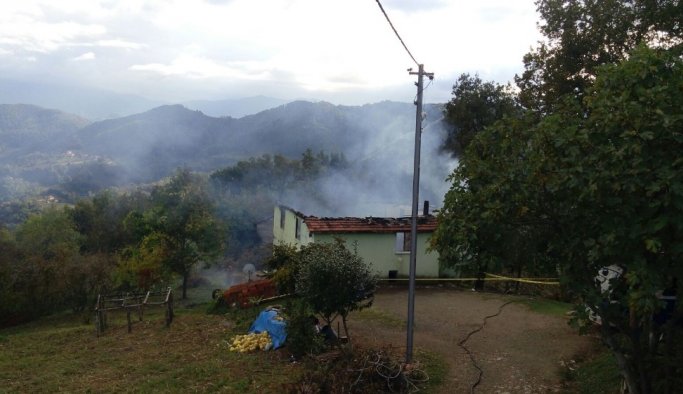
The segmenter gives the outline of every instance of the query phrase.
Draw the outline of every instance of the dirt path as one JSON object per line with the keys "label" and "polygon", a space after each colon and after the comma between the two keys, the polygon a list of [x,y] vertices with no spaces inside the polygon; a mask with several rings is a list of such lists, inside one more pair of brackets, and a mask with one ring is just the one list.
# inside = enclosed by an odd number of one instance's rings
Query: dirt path
{"label": "dirt path", "polygon": [[[595,345],[594,339],[580,336],[568,326],[565,318],[531,312],[524,304],[512,303],[505,306],[499,315],[489,319],[483,329],[469,338],[465,345],[472,353],[484,373],[481,382],[476,388],[476,393],[541,393],[561,391],[561,362],[571,360],[577,355],[589,352]],[[466,353],[458,344],[467,334],[480,326],[485,316],[496,314],[503,303],[520,298],[490,294],[448,289],[418,288],[416,292],[414,344],[416,348],[422,348],[441,354],[450,366],[443,393],[469,393],[471,385],[477,380],[478,373]],[[351,319],[350,331],[355,337],[377,346],[385,344],[405,346],[406,339],[405,328],[402,324],[407,313],[407,289],[384,289],[376,295],[372,313],[395,320],[395,325],[381,319]]]}

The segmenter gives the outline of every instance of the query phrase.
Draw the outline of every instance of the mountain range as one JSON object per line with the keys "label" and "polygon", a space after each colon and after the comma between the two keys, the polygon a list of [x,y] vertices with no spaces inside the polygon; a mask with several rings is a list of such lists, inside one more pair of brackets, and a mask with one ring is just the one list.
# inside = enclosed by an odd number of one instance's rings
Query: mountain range
{"label": "mountain range", "polygon": [[[415,108],[412,104],[388,101],[360,106],[339,106],[324,102],[296,101],[240,118],[209,116],[198,110],[191,110],[181,105],[166,105],[132,115],[93,122],[73,114],[22,104],[0,105],[0,200],[16,197],[42,189],[60,187],[76,195],[85,195],[110,186],[154,181],[169,174],[180,166],[199,171],[210,171],[232,165],[240,160],[265,154],[280,154],[290,158],[299,157],[304,150],[344,153],[351,162],[369,167],[388,166],[407,171],[412,167],[412,142],[414,138]],[[436,155],[445,130],[440,105],[426,105],[425,137],[428,155]]]}

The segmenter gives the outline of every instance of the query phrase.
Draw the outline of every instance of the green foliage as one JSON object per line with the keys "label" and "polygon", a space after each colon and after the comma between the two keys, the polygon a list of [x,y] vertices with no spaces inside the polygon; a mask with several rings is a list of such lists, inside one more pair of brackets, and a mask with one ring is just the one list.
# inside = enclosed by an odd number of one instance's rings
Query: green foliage
{"label": "green foliage", "polygon": [[103,192],[89,199],[84,199],[77,202],[71,211],[71,215],[77,230],[84,238],[81,249],[85,253],[114,253],[129,244],[137,235],[128,232],[125,225],[125,220],[131,211],[144,209],[149,203],[140,194],[124,195],[116,195],[112,192]]}
{"label": "green foliage", "polygon": [[296,282],[296,293],[317,313],[321,315],[327,324],[331,324],[332,320],[337,316],[341,316],[347,334],[346,319],[350,311],[359,310],[371,306],[376,286],[376,279],[360,256],[349,251],[341,240],[333,243],[312,243],[301,248],[301,263]]}
{"label": "green foliage", "polygon": [[100,289],[109,285],[111,272],[114,264],[111,257],[104,255],[81,255],[79,252],[83,238],[76,230],[69,210],[61,210],[54,208],[32,217],[16,229],[16,242],[10,233],[4,230],[0,239],[0,279],[3,284],[3,289],[0,293],[0,313],[3,317],[0,325],[10,325],[67,308],[80,312],[94,301],[94,294]]}
{"label": "green foliage", "polygon": [[280,294],[293,294],[296,290],[295,286],[300,266],[300,257],[295,245],[279,244],[273,246],[273,253],[265,261],[266,269],[275,271],[272,278],[276,285]]}
{"label": "green foliage", "polygon": [[147,194],[141,192],[119,195],[109,192],[100,193],[91,199],[78,201],[73,208],[52,207],[31,216],[12,233],[3,228],[0,239],[0,278],[4,286],[0,290],[2,325],[11,324],[69,308],[79,312],[92,305],[97,294],[115,290],[147,289],[157,284],[170,281],[173,274],[182,275],[185,291],[190,270],[199,262],[210,263],[222,252],[225,227],[215,216],[212,199],[204,179],[185,171],[179,171],[168,183],[157,187]]}
{"label": "green foliage", "polygon": [[589,394],[598,392],[609,394],[616,394],[620,392],[619,388],[622,381],[619,371],[613,356],[610,352],[605,351],[590,360],[582,362],[574,369],[568,369],[566,373],[566,379],[575,392],[583,394]]}
{"label": "green foliage", "polygon": [[137,266],[144,265],[143,269],[161,274],[165,269],[183,277],[183,290],[182,299],[186,298],[187,283],[192,268],[201,261],[207,264],[220,255],[224,246],[224,225],[215,217],[213,204],[207,191],[205,181],[186,170],[179,170],[170,180],[168,184],[155,188],[151,194],[152,207],[133,220],[135,226],[142,229],[144,235],[136,246],[137,250],[132,253],[133,264]]}
{"label": "green foliage", "polygon": [[[649,49],[644,47],[633,52],[627,61],[601,68],[593,85],[579,102],[572,94],[554,104],[554,111],[540,117],[535,113],[497,123],[479,133],[468,147],[451,179],[453,184],[446,197],[434,243],[445,264],[468,263],[480,266],[490,264],[525,264],[524,269],[554,268],[558,270],[565,291],[598,311],[605,327],[603,336],[617,357],[622,372],[628,376],[631,391],[651,392],[654,382],[671,380],[671,371],[659,367],[665,360],[659,355],[657,343],[648,342],[648,338],[668,338],[676,332],[672,322],[680,316],[680,306],[669,322],[663,325],[653,323],[652,316],[662,312],[663,303],[654,296],[658,290],[672,289],[683,276],[683,204],[683,159],[679,156],[683,148],[683,61],[675,52]],[[625,280],[614,284],[609,303],[593,282],[599,268],[617,263],[626,270]]]}
{"label": "green foliage", "polygon": [[48,261],[65,262],[77,255],[80,248],[80,243],[82,239],[81,235],[76,231],[75,226],[69,215],[63,210],[52,208],[38,215],[31,216],[27,221],[17,228],[16,236],[18,247],[30,258],[36,258]]}
{"label": "green foliage", "polygon": [[515,101],[515,97],[508,88],[493,82],[483,82],[477,75],[473,77],[468,74],[461,74],[452,89],[453,98],[444,106],[445,119],[455,128],[450,130],[444,143],[445,148],[459,156],[470,142],[475,134],[506,116],[512,116],[519,112]]}
{"label": "green foliage", "polygon": [[299,300],[295,300],[288,303],[286,310],[287,312],[287,349],[295,358],[299,359],[305,355],[318,354],[324,350],[324,338],[316,333],[313,312],[307,304]]}
{"label": "green foliage", "polygon": [[542,20],[539,27],[546,40],[524,57],[525,72],[516,78],[520,93],[520,101],[526,107],[542,114],[551,112],[569,96],[580,101],[592,85],[601,66],[605,64],[613,64],[628,58],[629,53],[642,43],[654,47],[671,48],[678,52],[682,47],[683,31],[680,26],[680,21],[683,16],[683,7],[675,0],[538,0],[536,4]]}
{"label": "green foliage", "polygon": [[210,179],[221,188],[235,194],[247,190],[252,192],[256,190],[269,191],[281,195],[285,190],[300,187],[329,171],[346,169],[349,165],[344,153],[333,153],[328,155],[323,150],[316,154],[309,148],[304,151],[300,160],[289,159],[281,155],[272,156],[267,154],[260,157],[253,157],[247,160],[240,161],[232,167],[227,167],[216,171],[211,174]]}

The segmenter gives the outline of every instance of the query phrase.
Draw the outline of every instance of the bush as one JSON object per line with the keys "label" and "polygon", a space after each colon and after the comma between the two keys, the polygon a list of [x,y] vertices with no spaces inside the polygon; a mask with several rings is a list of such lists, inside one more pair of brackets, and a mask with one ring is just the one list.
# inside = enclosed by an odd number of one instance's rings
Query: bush
{"label": "bush", "polygon": [[307,354],[318,354],[324,350],[323,336],[317,334],[315,328],[315,318],[312,314],[312,311],[308,305],[300,300],[289,301],[286,310],[288,312],[287,327],[287,348],[294,357],[298,359]]}
{"label": "bush", "polygon": [[313,243],[302,247],[300,265],[296,283],[297,294],[317,313],[321,315],[329,326],[337,316],[341,316],[345,332],[348,338],[347,317],[351,311],[358,310],[371,306],[376,286],[376,278],[371,272],[369,266],[365,264],[360,256],[349,251],[341,240],[331,243]]}
{"label": "bush", "polygon": [[265,262],[265,266],[270,270],[275,271],[272,278],[275,283],[280,294],[293,294],[296,289],[296,279],[300,265],[300,256],[298,251],[295,246],[285,244],[273,245],[273,253]]}

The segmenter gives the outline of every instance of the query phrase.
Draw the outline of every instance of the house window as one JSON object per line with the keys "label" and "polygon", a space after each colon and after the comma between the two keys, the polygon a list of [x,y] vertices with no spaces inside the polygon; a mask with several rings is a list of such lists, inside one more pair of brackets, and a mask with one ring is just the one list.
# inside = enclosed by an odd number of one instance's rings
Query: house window
{"label": "house window", "polygon": [[395,251],[398,253],[406,252],[410,252],[411,248],[411,232],[397,232],[396,235]]}
{"label": "house window", "polygon": [[285,219],[286,213],[285,209],[281,208],[280,209],[280,225],[281,229],[284,229],[285,225]]}
{"label": "house window", "polygon": [[301,228],[300,219],[298,218],[296,218],[295,227],[295,235],[296,239],[300,239],[301,233]]}

